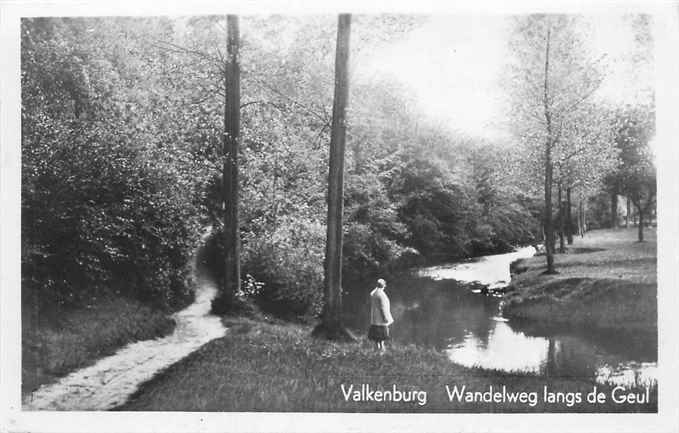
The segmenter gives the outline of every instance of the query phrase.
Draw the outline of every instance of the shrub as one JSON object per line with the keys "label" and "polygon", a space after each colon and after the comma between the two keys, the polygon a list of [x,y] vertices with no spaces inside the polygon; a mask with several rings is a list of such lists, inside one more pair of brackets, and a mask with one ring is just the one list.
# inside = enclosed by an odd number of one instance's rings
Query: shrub
{"label": "shrub", "polygon": [[[241,287],[246,289],[256,287],[255,293],[248,294],[265,311],[290,319],[306,320],[320,313],[322,297],[323,265],[325,230],[321,224],[301,219],[286,218],[279,225],[274,232],[256,236],[252,234],[244,234],[241,255],[241,275],[244,276]],[[206,263],[212,274],[220,282],[223,278],[223,237],[220,229],[209,239],[206,251]]]}
{"label": "shrub", "polygon": [[[164,122],[171,98],[158,101],[158,94],[167,93],[158,79],[156,71],[137,62],[133,33],[140,36],[151,28],[138,21],[128,21],[126,26],[115,20],[36,19],[22,20],[22,286],[24,299],[40,311],[85,304],[89,298],[105,293],[121,294],[147,301],[164,308],[178,308],[192,299],[187,265],[198,233],[201,196],[195,193],[201,190],[206,169],[195,161],[177,123]],[[90,26],[104,26],[105,30],[82,37]],[[161,113],[153,107],[160,102],[164,108]],[[128,31],[131,38],[117,38]]]}
{"label": "shrub", "polygon": [[92,296],[106,292],[123,293],[165,308],[177,308],[190,300],[191,292],[186,283],[189,259],[199,226],[188,199],[190,187],[177,188],[187,184],[172,166],[159,161],[157,152],[139,148],[124,142],[111,132],[94,127],[76,131],[65,131],[50,139],[46,137],[25,137],[23,148],[22,211],[22,266],[25,295],[44,305],[63,306],[81,304]]}

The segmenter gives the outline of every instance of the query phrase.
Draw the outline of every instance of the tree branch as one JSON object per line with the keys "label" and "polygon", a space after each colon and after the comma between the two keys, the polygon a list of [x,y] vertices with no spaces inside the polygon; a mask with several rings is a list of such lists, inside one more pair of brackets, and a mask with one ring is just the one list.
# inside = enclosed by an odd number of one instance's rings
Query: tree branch
{"label": "tree branch", "polygon": [[295,105],[301,108],[306,112],[316,117],[324,123],[322,124],[330,124],[327,118],[323,115],[313,110],[306,105],[289,96],[270,85],[263,80],[252,75],[248,78],[252,79],[260,85],[279,96],[289,101]]}
{"label": "tree branch", "polygon": [[170,42],[164,41],[155,41],[151,42],[151,46],[169,51],[178,52],[189,54],[196,56],[214,63],[219,64],[219,59],[215,58],[204,52],[197,50],[195,50],[175,44]]}

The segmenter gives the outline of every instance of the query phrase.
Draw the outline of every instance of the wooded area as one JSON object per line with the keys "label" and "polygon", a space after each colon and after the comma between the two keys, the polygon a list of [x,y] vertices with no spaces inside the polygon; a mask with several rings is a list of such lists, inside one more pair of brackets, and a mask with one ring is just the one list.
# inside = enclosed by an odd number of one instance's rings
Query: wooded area
{"label": "wooded area", "polygon": [[[247,17],[242,35],[238,17],[206,16],[186,18],[34,18],[22,20],[22,294],[37,316],[45,316],[113,294],[134,297],[165,309],[178,309],[192,298],[188,264],[205,225],[218,229],[209,242],[224,286],[214,308],[223,310],[235,299],[252,298],[265,310],[287,318],[310,320],[321,314],[329,328],[341,328],[341,291],[366,290],[357,283],[397,268],[509,251],[518,245],[546,243],[547,272],[553,273],[556,235],[570,244],[573,233],[584,233],[585,217],[590,227],[617,223],[611,202],[624,195],[635,206],[641,241],[644,224],[654,212],[655,174],[649,143],[654,135],[654,102],[620,108],[600,103],[594,96],[606,77],[601,60],[587,55],[577,17],[533,15],[514,18],[509,46],[514,61],[508,71],[512,142],[492,142],[460,133],[453,126],[420,120],[410,91],[391,78],[349,78],[354,54],[406,34],[419,25],[419,20],[402,16],[343,16],[337,17]],[[636,19],[639,62],[648,61],[652,48],[648,19]]]}

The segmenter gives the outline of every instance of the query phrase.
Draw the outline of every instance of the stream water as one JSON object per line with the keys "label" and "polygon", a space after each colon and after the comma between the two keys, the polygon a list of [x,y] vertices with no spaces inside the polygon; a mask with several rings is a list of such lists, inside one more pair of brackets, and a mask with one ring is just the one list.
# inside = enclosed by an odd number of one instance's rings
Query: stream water
{"label": "stream water", "polygon": [[[464,282],[478,281],[492,288],[504,287],[510,280],[509,264],[516,259],[534,255],[535,251],[531,246],[512,253],[486,256],[460,263],[419,269],[415,272],[400,275],[388,282],[387,293],[390,297],[395,322],[391,328],[393,340],[403,343],[414,343],[443,350],[452,362],[470,367],[479,367],[514,372],[522,372],[553,377],[575,377],[625,385],[650,383],[656,380],[657,354],[657,335],[638,332],[618,333],[585,331],[570,327],[539,324],[502,318],[499,298],[471,292]],[[367,281],[365,291],[346,294],[344,304],[349,326],[364,331],[369,324],[368,294],[373,284]]]}

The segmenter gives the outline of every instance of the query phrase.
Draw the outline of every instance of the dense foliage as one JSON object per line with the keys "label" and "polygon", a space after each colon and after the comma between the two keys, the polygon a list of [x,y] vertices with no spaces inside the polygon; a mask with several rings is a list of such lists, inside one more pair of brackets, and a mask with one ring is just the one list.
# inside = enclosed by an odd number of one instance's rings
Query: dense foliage
{"label": "dense foliage", "polygon": [[[24,286],[45,301],[71,302],[104,289],[120,291],[167,306],[179,305],[189,294],[184,283],[189,255],[204,223],[216,226],[209,261],[219,275],[221,260],[218,255],[222,212],[220,182],[223,98],[224,17],[200,17],[188,19],[25,19],[22,29],[23,139],[23,248]],[[533,197],[526,195],[507,173],[504,144],[487,143],[457,134],[453,128],[415,120],[410,95],[395,83],[352,74],[345,183],[344,265],[346,290],[396,266],[503,251],[537,239],[539,208]],[[241,233],[244,286],[267,309],[295,317],[315,315],[320,310],[325,234],[327,165],[334,51],[334,20],[330,17],[249,17],[243,22],[242,65]],[[379,22],[360,16],[355,25],[354,54],[407,31],[414,23],[392,18]]]}
{"label": "dense foliage", "polygon": [[148,52],[135,51],[145,28],[150,25],[161,28],[163,23],[147,21],[114,20],[27,19],[22,22],[22,258],[23,294],[40,313],[44,305],[66,306],[88,302],[94,297],[114,292],[136,297],[164,308],[176,308],[191,299],[187,281],[188,259],[194,247],[199,229],[201,178],[193,175],[201,172],[203,161],[194,158],[185,148],[181,129],[165,118],[170,101],[157,70],[158,56],[148,57]]}

